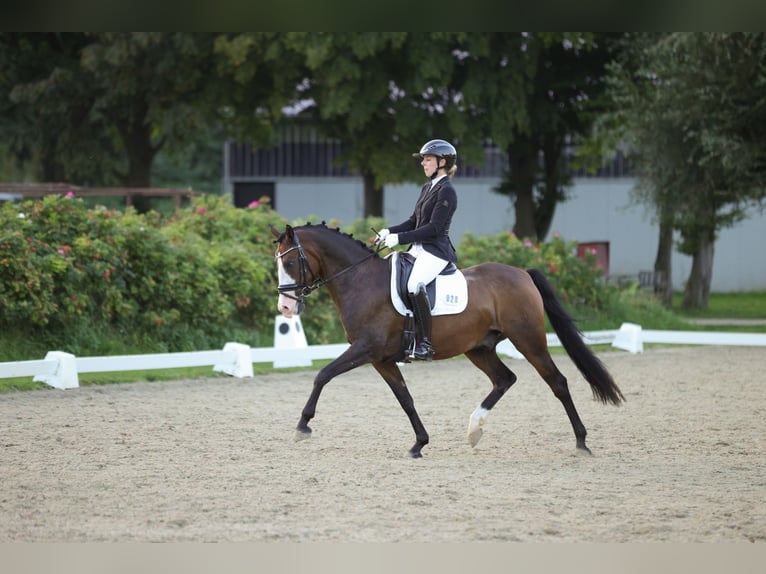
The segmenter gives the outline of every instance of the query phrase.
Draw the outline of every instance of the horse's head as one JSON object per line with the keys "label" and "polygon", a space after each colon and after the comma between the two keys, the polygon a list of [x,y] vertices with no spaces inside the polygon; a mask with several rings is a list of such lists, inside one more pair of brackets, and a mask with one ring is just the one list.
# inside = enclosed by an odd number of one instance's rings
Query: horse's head
{"label": "horse's head", "polygon": [[277,248],[275,252],[275,259],[277,264],[279,285],[278,310],[282,315],[288,318],[301,313],[305,307],[305,298],[313,290],[312,286],[318,275],[318,264],[311,261],[312,257],[303,247],[297,234],[293,227],[287,225],[285,231],[281,233],[272,226],[271,231],[276,238]]}
{"label": "horse's head", "polygon": [[301,313],[305,305],[305,298],[313,291],[332,282],[331,289],[345,281],[356,281],[358,274],[347,273],[355,270],[362,264],[377,257],[378,251],[374,251],[369,247],[349,234],[342,233],[339,228],[330,229],[323,223],[319,225],[308,224],[295,229],[289,225],[281,233],[272,226],[271,231],[276,238],[277,248],[275,254],[279,276],[279,290],[278,311],[288,318]]}

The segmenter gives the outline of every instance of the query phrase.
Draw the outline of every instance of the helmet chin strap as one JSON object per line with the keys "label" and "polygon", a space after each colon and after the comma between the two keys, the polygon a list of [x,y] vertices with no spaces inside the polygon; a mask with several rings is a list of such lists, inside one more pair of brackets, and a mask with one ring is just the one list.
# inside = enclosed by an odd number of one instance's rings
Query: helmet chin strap
{"label": "helmet chin strap", "polygon": [[437,167],[434,171],[429,177],[430,180],[434,180],[438,175],[439,171],[443,168],[439,165],[439,163],[442,158],[437,158]]}

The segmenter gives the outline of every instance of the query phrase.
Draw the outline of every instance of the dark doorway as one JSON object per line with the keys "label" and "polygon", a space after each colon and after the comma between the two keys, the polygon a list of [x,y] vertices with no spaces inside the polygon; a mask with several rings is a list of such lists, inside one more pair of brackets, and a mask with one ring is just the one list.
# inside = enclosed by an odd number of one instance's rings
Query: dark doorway
{"label": "dark doorway", "polygon": [[254,201],[260,201],[264,196],[269,198],[271,208],[276,210],[275,193],[275,183],[271,181],[259,181],[255,182],[234,182],[233,199],[235,207],[247,207]]}

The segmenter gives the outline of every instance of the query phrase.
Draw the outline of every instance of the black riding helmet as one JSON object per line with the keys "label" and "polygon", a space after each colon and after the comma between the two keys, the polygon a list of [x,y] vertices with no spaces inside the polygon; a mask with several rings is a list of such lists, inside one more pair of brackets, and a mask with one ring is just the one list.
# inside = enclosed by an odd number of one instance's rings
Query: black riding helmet
{"label": "black riding helmet", "polygon": [[[444,168],[448,170],[456,164],[457,152],[454,146],[445,140],[441,139],[435,139],[429,141],[423,145],[419,152],[412,154],[413,157],[420,158],[425,155],[432,155],[436,157],[445,159],[445,164]],[[432,180],[438,171],[438,168],[431,177]]]}

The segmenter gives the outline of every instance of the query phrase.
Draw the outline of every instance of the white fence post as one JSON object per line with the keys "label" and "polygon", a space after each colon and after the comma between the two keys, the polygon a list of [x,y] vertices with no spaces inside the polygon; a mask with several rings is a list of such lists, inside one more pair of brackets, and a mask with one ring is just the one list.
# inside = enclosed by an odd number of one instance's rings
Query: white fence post
{"label": "white fence post", "polygon": [[227,342],[223,348],[223,352],[233,356],[233,360],[219,363],[213,366],[213,370],[217,372],[222,372],[231,376],[242,378],[254,376],[253,365],[251,359],[251,351],[249,346],[244,344],[233,342]]}
{"label": "white fence post", "polygon": [[643,345],[642,326],[635,324],[626,322],[621,325],[612,343],[613,347],[624,350],[634,354],[643,352]]}
{"label": "white fence post", "polygon": [[51,351],[46,354],[45,360],[54,360],[58,362],[58,365],[52,374],[39,374],[32,379],[36,382],[42,382],[56,388],[63,389],[79,387],[77,365],[75,356],[69,353],[58,351]]}

